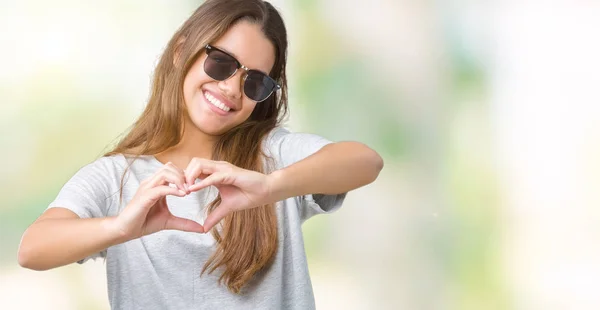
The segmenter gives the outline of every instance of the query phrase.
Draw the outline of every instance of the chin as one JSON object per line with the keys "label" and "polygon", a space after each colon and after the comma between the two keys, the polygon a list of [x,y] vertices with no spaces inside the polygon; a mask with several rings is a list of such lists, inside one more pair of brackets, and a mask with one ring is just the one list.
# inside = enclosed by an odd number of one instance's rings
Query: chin
{"label": "chin", "polygon": [[220,136],[226,133],[230,128],[228,127],[224,128],[222,127],[206,126],[206,124],[204,125],[194,125],[197,129],[205,134],[212,136]]}
{"label": "chin", "polygon": [[213,136],[220,136],[224,134],[236,126],[235,124],[214,124],[214,121],[211,120],[207,121],[197,120],[199,121],[193,121],[193,125],[200,131],[205,134]]}

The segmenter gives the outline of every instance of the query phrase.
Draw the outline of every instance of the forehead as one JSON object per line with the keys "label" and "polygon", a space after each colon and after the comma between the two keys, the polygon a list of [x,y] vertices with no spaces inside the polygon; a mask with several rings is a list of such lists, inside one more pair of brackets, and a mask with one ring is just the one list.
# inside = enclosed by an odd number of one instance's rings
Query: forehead
{"label": "forehead", "polygon": [[214,46],[227,52],[236,58],[243,65],[251,69],[257,69],[264,72],[269,73],[275,61],[275,53],[273,44],[266,38],[259,25],[254,24],[247,21],[240,21],[229,28],[225,34],[213,43]]}

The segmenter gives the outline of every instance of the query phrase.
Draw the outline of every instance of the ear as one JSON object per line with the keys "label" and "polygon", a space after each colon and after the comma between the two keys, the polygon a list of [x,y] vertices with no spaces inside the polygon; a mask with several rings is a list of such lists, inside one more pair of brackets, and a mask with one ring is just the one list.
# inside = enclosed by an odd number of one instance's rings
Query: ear
{"label": "ear", "polygon": [[180,59],[180,54],[186,39],[185,37],[181,37],[177,42],[174,49],[173,65],[176,67],[177,67]]}

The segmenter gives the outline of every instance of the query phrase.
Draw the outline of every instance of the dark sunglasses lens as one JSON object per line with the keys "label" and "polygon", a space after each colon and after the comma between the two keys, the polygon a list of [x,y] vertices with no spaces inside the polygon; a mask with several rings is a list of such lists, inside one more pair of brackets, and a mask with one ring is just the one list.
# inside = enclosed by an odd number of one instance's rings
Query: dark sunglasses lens
{"label": "dark sunglasses lens", "polygon": [[255,101],[259,102],[267,99],[274,89],[275,85],[274,81],[269,77],[263,73],[258,71],[250,70],[248,73],[244,83],[244,92],[247,97]]}
{"label": "dark sunglasses lens", "polygon": [[237,63],[235,59],[228,55],[217,50],[210,50],[207,55],[204,65],[204,70],[207,75],[216,80],[224,80],[228,78],[235,73],[237,67]]}

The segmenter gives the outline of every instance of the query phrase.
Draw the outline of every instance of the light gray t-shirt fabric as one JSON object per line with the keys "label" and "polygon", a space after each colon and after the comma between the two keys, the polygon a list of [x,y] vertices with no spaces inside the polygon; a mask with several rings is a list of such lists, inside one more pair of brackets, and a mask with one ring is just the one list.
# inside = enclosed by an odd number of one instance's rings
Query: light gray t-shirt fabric
{"label": "light gray t-shirt fabric", "polygon": [[[229,292],[225,286],[217,284],[220,270],[200,276],[202,267],[214,250],[215,241],[211,234],[201,234],[170,230],[162,231],[117,245],[78,262],[82,263],[91,258],[104,257],[106,265],[109,301],[113,309],[315,309],[315,303],[305,253],[301,224],[313,215],[333,212],[341,206],[346,193],[337,195],[309,195],[288,198],[275,204],[278,226],[279,247],[273,263],[253,279],[244,295],[236,295]],[[127,174],[123,194],[123,202],[119,204],[119,189],[121,177],[127,164],[132,158],[120,154],[100,158],[80,169],[62,188],[56,198],[47,208],[62,207],[71,210],[82,218],[116,216],[133,197],[141,181],[153,175],[162,165],[154,156],[142,156],[135,160]],[[262,147],[274,160],[274,170],[286,167],[312,154],[331,142],[316,135],[304,133],[292,133],[283,128],[276,128],[268,136]],[[203,223],[206,205],[216,197],[217,191],[212,187],[183,197],[167,196],[168,207],[174,215]]]}

